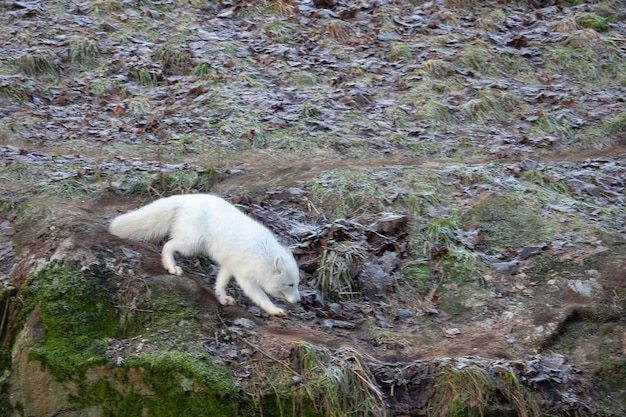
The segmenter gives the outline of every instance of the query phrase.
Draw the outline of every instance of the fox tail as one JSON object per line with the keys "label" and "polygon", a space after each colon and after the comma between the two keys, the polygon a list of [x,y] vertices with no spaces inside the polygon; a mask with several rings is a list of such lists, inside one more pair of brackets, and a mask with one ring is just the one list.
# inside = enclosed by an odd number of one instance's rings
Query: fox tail
{"label": "fox tail", "polygon": [[178,208],[177,202],[169,198],[165,198],[153,202],[141,208],[119,216],[113,219],[109,226],[110,233],[119,237],[134,240],[143,240],[154,241],[163,239],[168,235],[177,215]]}

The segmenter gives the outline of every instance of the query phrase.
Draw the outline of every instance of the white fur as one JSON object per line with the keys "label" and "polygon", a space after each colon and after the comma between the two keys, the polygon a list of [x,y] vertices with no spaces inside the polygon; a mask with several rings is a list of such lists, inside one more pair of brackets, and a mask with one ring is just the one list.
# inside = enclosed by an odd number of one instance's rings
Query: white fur
{"label": "white fur", "polygon": [[137,210],[115,217],[109,227],[110,233],[120,237],[135,240],[159,240],[169,236],[170,240],[165,243],[162,252],[162,264],[170,274],[182,275],[182,269],[175,264],[174,253],[178,252],[184,256],[206,254],[220,267],[215,286],[216,295],[222,304],[234,304],[234,299],[226,294],[226,286],[233,276],[246,295],[270,315],[285,315],[286,311],[275,306],[266,294],[282,297],[293,304],[301,300],[298,290],[299,270],[292,253],[284,248],[267,228],[244,214],[230,203],[216,196],[207,194],[188,194],[159,199]]}

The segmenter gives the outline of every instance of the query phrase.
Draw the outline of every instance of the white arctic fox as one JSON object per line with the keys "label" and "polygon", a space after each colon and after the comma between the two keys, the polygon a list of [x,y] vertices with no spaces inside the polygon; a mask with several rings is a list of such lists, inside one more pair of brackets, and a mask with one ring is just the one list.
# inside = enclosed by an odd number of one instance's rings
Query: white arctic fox
{"label": "white arctic fox", "polygon": [[291,252],[284,248],[267,228],[244,214],[231,204],[219,197],[207,194],[175,195],[157,200],[137,210],[115,217],[109,227],[109,231],[119,237],[135,240],[159,240],[167,236],[171,237],[162,248],[162,264],[170,274],[182,275],[182,269],[175,264],[174,253],[178,252],[184,256],[206,254],[220,266],[215,285],[216,294],[221,304],[234,304],[234,299],[226,294],[226,286],[233,276],[246,295],[270,315],[286,315],[286,310],[276,307],[265,293],[281,297],[294,304],[301,299],[298,291],[299,269]]}

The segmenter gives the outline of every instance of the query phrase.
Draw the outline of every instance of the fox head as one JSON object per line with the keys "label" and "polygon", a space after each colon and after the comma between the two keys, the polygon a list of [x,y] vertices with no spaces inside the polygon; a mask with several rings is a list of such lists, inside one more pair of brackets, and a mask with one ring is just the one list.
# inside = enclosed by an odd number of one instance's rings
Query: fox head
{"label": "fox head", "polygon": [[267,293],[277,297],[281,297],[292,303],[296,303],[300,301],[300,295],[298,290],[299,278],[299,271],[297,263],[291,254],[287,254],[287,256],[276,256],[273,261],[272,268],[272,278],[270,282],[265,283],[264,289]]}

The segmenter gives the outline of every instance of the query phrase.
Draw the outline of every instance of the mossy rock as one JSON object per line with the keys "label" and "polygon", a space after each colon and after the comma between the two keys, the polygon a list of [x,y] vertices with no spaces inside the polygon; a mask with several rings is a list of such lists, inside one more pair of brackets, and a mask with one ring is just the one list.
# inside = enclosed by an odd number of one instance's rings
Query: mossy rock
{"label": "mossy rock", "polygon": [[[202,315],[193,298],[175,292],[158,289],[151,291],[150,304],[154,310],[145,310],[132,329],[138,330],[142,323],[151,323],[149,328],[143,326],[142,349],[117,352],[124,359],[116,363],[111,358],[111,341],[122,339],[129,328],[122,308],[115,308],[118,276],[112,275],[100,275],[81,268],[78,263],[69,261],[53,261],[29,276],[19,294],[24,304],[19,314],[25,332],[35,336],[18,337],[19,350],[14,353],[15,379],[23,378],[16,374],[37,369],[38,381],[55,386],[56,399],[53,406],[15,403],[14,407],[50,411],[79,406],[85,409],[98,410],[97,415],[134,416],[147,412],[152,416],[185,415],[191,409],[196,416],[225,416],[238,415],[237,410],[243,408],[230,371],[195,342],[200,328],[199,322]],[[20,385],[16,379],[12,385]]]}
{"label": "mossy rock", "polygon": [[461,218],[461,223],[464,228],[475,229],[481,229],[485,237],[485,243],[494,248],[520,248],[535,243],[541,242],[546,236],[544,221],[538,213],[537,207],[533,206],[526,198],[517,195],[506,193],[497,193],[490,196],[480,203],[467,211]]}
{"label": "mossy rock", "polygon": [[609,27],[606,19],[594,13],[588,12],[584,12],[579,14],[575,16],[576,23],[581,27],[587,29],[592,29],[598,32],[607,32],[609,29]]}
{"label": "mossy rock", "polygon": [[31,359],[36,359],[50,366],[53,373],[58,379],[63,380],[71,374],[83,372],[87,368],[104,359],[103,350],[105,337],[114,335],[115,327],[115,310],[109,303],[101,281],[93,275],[78,272],[69,264],[54,262],[47,265],[31,278],[20,294],[25,303],[23,314],[30,313],[35,307],[39,308],[46,335],[40,346],[33,350]]}

